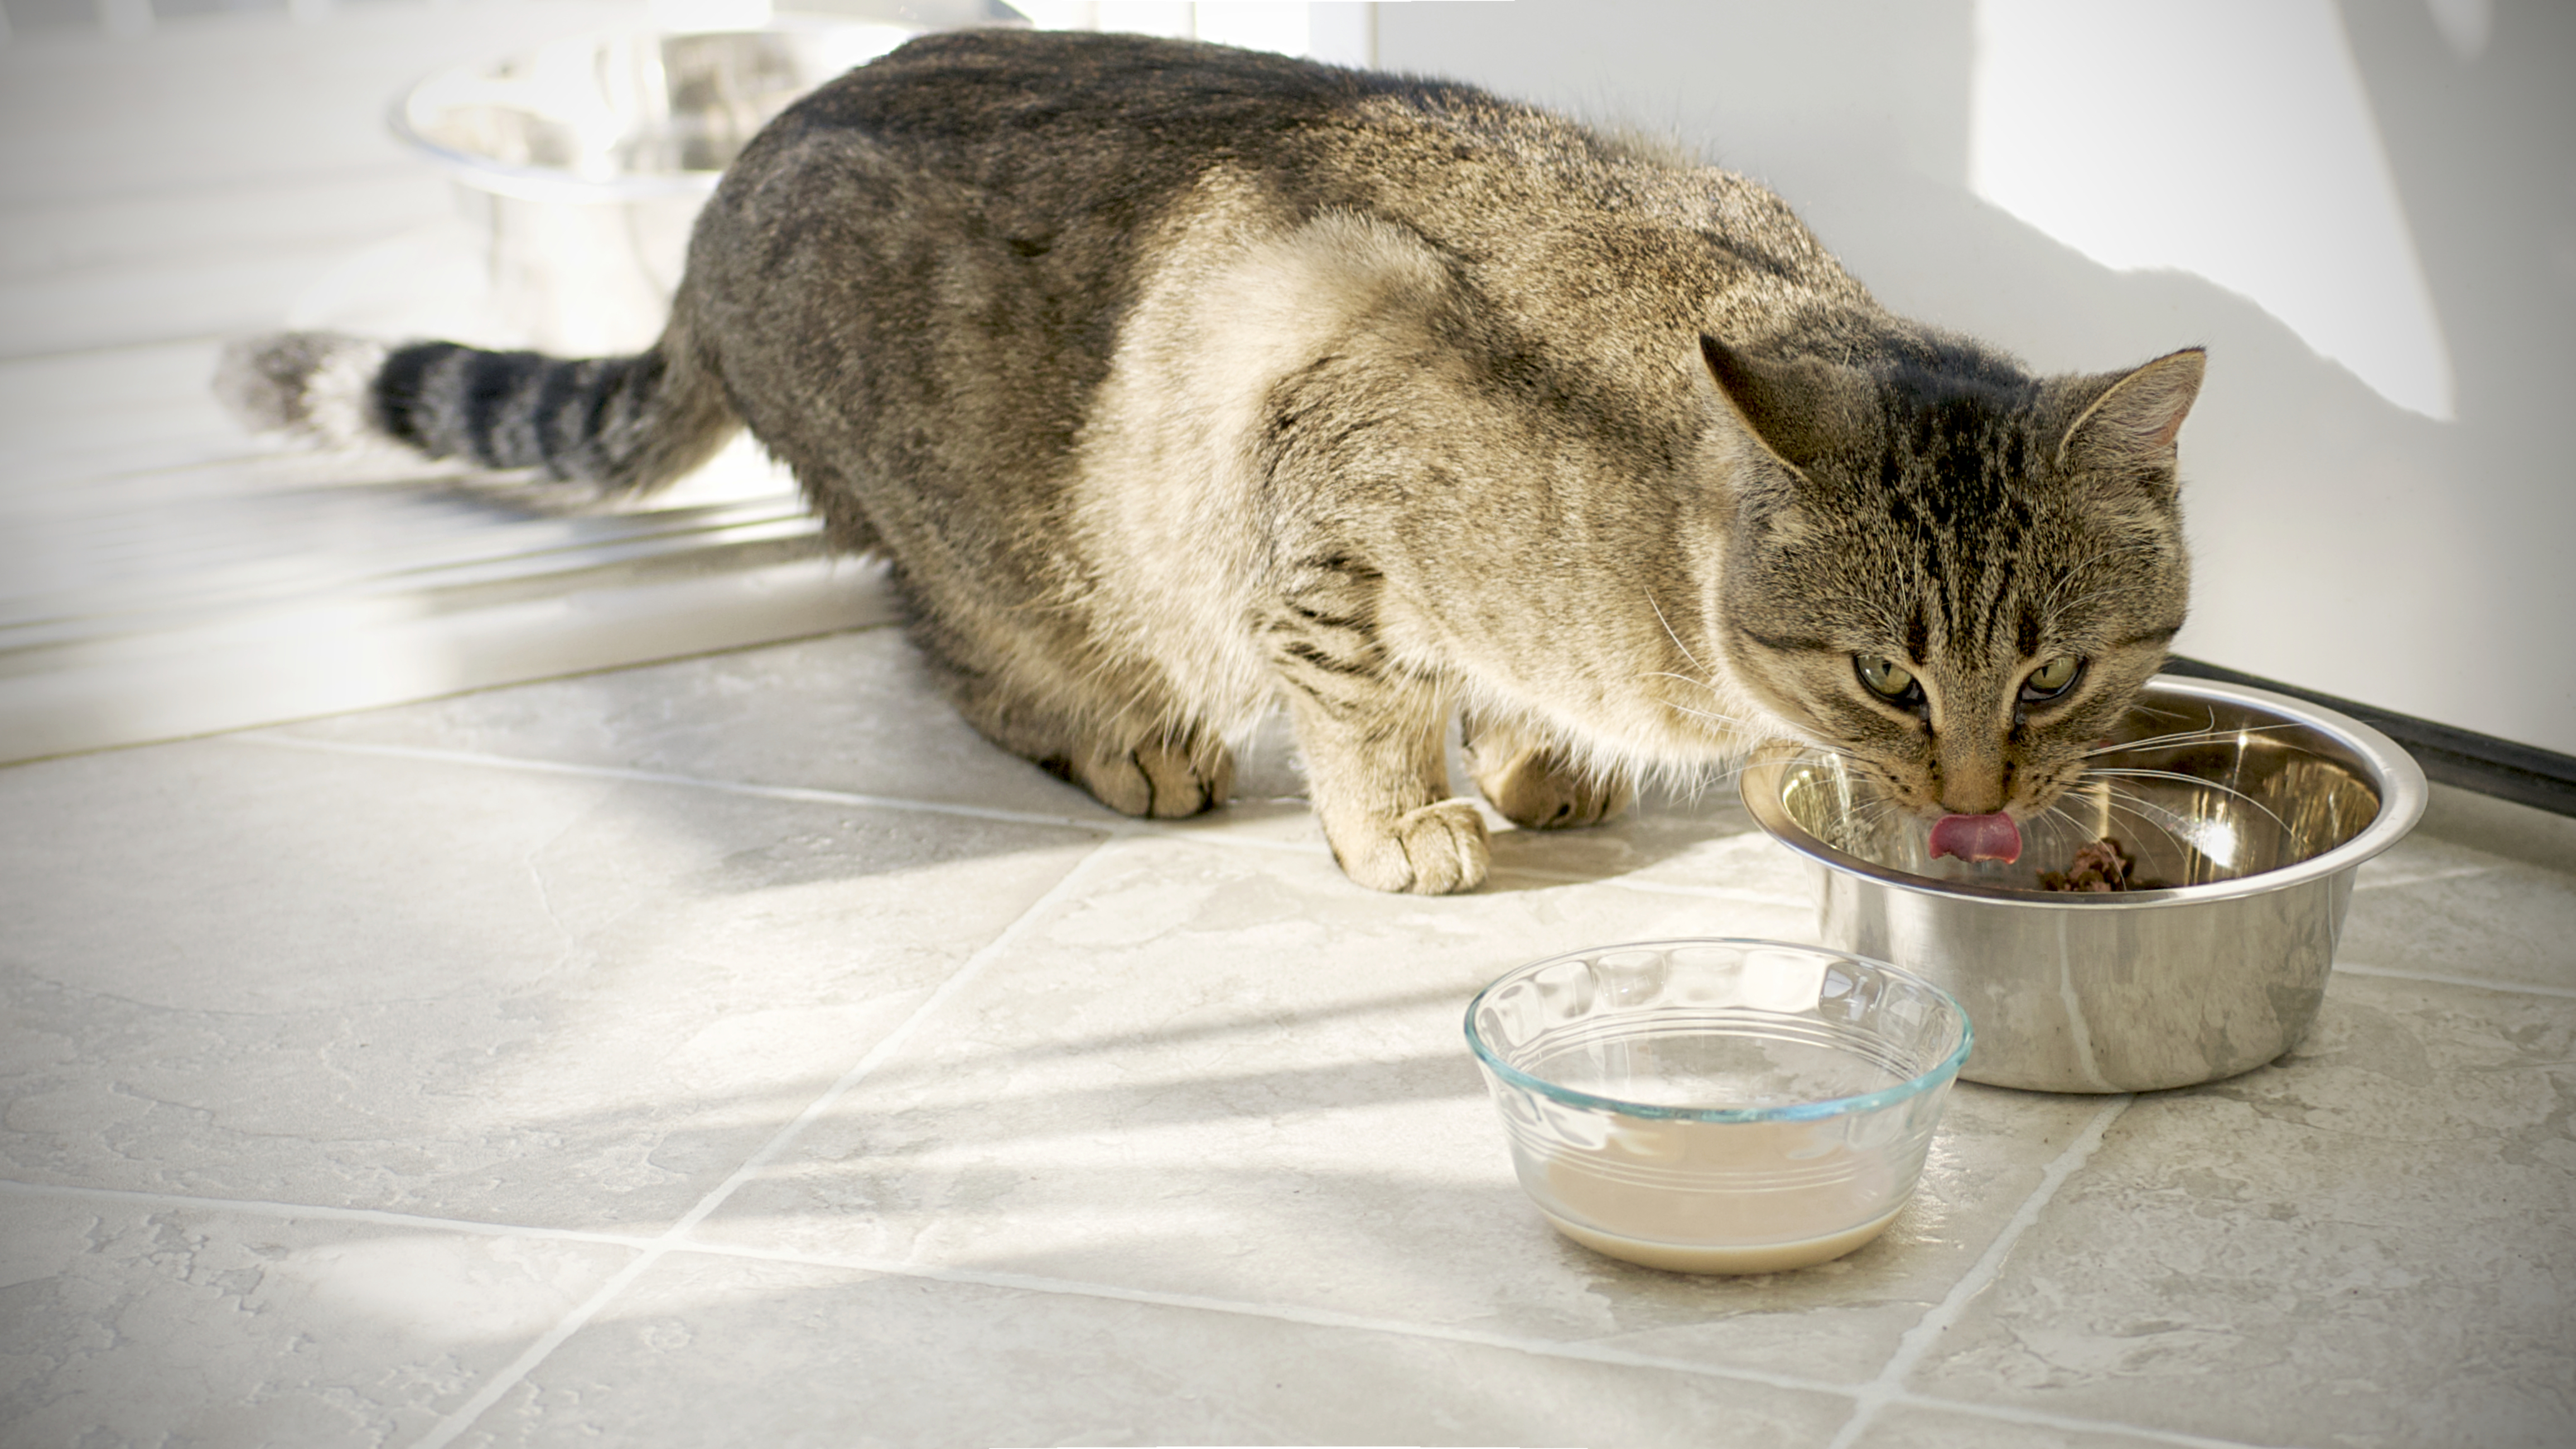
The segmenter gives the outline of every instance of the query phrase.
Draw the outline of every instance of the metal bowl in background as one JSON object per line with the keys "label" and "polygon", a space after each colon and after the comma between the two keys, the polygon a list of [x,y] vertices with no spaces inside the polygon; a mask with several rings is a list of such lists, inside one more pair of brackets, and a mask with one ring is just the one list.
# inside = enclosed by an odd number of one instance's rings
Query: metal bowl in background
{"label": "metal bowl in background", "polygon": [[[2272,1061],[2302,1040],[2321,1002],[2357,868],[2411,831],[2429,799],[2421,768],[2386,736],[2345,716],[2269,692],[2167,676],[2152,682],[2083,783],[2048,816],[2022,824],[2026,849],[2013,865],[1929,859],[1924,822],[1873,807],[1838,757],[1800,749],[1760,759],[1741,776],[1746,806],[1773,837],[1811,861],[1818,883],[1821,942],[1917,970],[1960,998],[1975,1024],[1976,1046],[1961,1077],[1993,1085],[2067,1092],[2120,1092],[2173,1087],[2228,1077]],[[2114,837],[2136,861],[2134,879],[2161,887],[2101,895],[2044,891],[2040,873],[2063,868],[2078,845]]]}
{"label": "metal bowl in background", "polygon": [[399,99],[390,118],[393,131],[448,171],[487,242],[491,312],[518,344],[576,355],[639,351],[657,337],[682,272],[691,225],[727,165],[765,124],[799,96],[941,23],[991,23],[995,12],[981,4],[868,3],[838,0],[835,15],[779,15],[758,29],[688,33],[635,30],[577,35],[427,77]]}

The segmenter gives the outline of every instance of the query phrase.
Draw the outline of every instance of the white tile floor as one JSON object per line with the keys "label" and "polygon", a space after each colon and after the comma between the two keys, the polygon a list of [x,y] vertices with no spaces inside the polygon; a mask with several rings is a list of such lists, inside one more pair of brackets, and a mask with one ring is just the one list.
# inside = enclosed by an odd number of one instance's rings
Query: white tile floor
{"label": "white tile floor", "polygon": [[[1332,868],[1275,748],[1246,767],[1242,803],[1198,823],[1139,826],[982,744],[936,700],[899,634],[879,629],[272,729],[0,769],[0,1442],[16,1445],[1394,1443],[1399,1444],[2563,1446],[2576,1440],[2576,887],[2562,822],[2454,807],[2366,873],[2325,1013],[2308,1044],[2279,1065],[2203,1089],[2099,1100],[1960,1088],[1920,1197],[1885,1239],[1832,1266],[1760,1279],[1693,1279],[1620,1266],[1555,1238],[1519,1195],[1459,1032],[1466,997],[1505,966],[1564,946],[1675,933],[1805,934],[1806,882],[1726,801],[1666,801],[1601,832],[1503,836],[1487,892],[1432,901],[1363,893]],[[2560,852],[2553,866],[2487,852],[2515,831]]]}

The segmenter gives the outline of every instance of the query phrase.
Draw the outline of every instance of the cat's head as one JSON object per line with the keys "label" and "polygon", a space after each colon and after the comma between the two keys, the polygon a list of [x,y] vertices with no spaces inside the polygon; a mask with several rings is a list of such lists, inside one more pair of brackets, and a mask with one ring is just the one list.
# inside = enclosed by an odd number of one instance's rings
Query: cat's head
{"label": "cat's head", "polygon": [[[2204,375],[2201,350],[2178,351],[2125,372],[2037,380],[1973,347],[1934,345],[1914,360],[1862,369],[1806,359],[1758,359],[1703,339],[1708,368],[1745,439],[1731,473],[1733,510],[1715,617],[1734,676],[1812,742],[1838,749],[1885,797],[1926,820],[1985,821],[2017,852],[2019,836],[1992,817],[2027,820],[2054,803],[2161,663],[2187,609],[2187,564],[2176,492],[2175,439]],[[1983,826],[1963,833],[1976,848]]]}

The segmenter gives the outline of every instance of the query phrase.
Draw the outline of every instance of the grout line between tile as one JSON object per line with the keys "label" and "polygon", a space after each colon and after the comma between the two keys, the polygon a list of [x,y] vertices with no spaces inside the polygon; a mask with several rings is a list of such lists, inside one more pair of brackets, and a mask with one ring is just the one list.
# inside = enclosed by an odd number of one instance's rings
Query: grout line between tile
{"label": "grout line between tile", "polygon": [[2576,988],[2375,966],[2337,961],[2332,966],[2332,972],[2372,978],[2457,986],[2503,993],[2531,994],[2576,1000]]}
{"label": "grout line between tile", "polygon": [[1269,840],[1242,835],[1158,825],[1112,815],[1092,818],[804,787],[767,785],[616,766],[579,764],[422,747],[319,740],[272,734],[226,736],[228,742],[274,748],[416,760],[426,762],[697,789],[745,797],[939,815],[1085,831],[1117,837],[1147,836],[1308,855],[1324,855],[1327,849],[1319,842]]}
{"label": "grout line between tile", "polygon": [[271,748],[413,760],[529,773],[612,780],[698,789],[753,798],[899,810],[1112,833],[1141,833],[1151,828],[1118,818],[1086,820],[1070,816],[803,787],[756,784],[624,767],[541,760],[438,748],[321,740],[262,733],[227,737],[227,742]]}
{"label": "grout line between tile", "polygon": [[[1087,831],[1123,837],[1147,837],[1310,856],[1330,854],[1322,842],[1273,840],[1236,833],[1162,825],[1113,816],[1091,818],[805,787],[766,785],[626,767],[582,764],[425,747],[321,740],[259,732],[226,737],[230,742],[266,747],[389,758],[697,789],[752,798],[881,809]],[[1638,892],[1792,908],[1810,907],[1812,900],[1736,888],[1600,876],[1523,867],[1496,867],[1493,878],[1571,885],[1600,884]]]}
{"label": "grout line between tile", "polygon": [[2018,1407],[1951,1400],[1899,1389],[1887,1401],[1915,1408],[1924,1408],[2073,1433],[2094,1433],[2144,1439],[2191,1449],[2265,1449],[2245,1441],[2221,1439],[2127,1423],[2084,1419]]}
{"label": "grout line between tile", "polygon": [[1367,1332],[1512,1350],[1540,1357],[1575,1360],[1756,1383],[1779,1388],[1852,1397],[1856,1387],[1756,1369],[1655,1356],[1586,1342],[1536,1339],[1475,1329],[1381,1318],[1321,1308],[1255,1302],[1023,1274],[692,1241],[678,1250],[716,1256],[842,1269],[910,1279],[1218,1313],[1308,1326]]}
{"label": "grout line between tile", "polygon": [[[1869,1387],[1815,1380],[1750,1368],[1642,1354],[1591,1343],[1541,1339],[1287,1305],[1276,1305],[1020,1274],[692,1241],[676,1251],[712,1256],[835,1268],[920,1280],[1219,1313],[1303,1325],[1495,1348],[1541,1357],[1661,1371],[1858,1399]],[[1896,1389],[1889,1400],[1976,1417],[2077,1432],[2126,1434],[2195,1449],[2260,1449],[2255,1446],[2135,1425],[2057,1415],[2038,1410],[1945,1399]]]}
{"label": "grout line between tile", "polygon": [[652,1246],[654,1237],[587,1230],[531,1227],[376,1210],[147,1192],[114,1188],[28,1183],[0,1178],[0,1195],[114,1202],[159,1209],[232,1213],[249,1217],[340,1222],[470,1235],[591,1243],[643,1250]]}
{"label": "grout line between tile", "polygon": [[[276,748],[382,757],[698,789],[753,798],[850,806],[1088,831],[1119,837],[1142,836],[1311,856],[1328,853],[1322,844],[1156,825],[1117,817],[1091,818],[803,787],[764,785],[624,767],[578,764],[424,747],[318,740],[266,733],[229,736],[233,742]],[[1600,884],[1643,893],[1721,900],[1794,909],[1811,906],[1813,901],[1729,887],[1603,877],[1522,867],[1496,868],[1493,877],[1561,884]],[[2552,995],[2576,995],[2576,991],[2382,970],[2357,972]],[[2354,889],[2391,888],[2487,873],[2497,868],[2479,865],[2381,883],[2357,884]]]}
{"label": "grout line between tile", "polygon": [[1551,871],[1521,867],[1495,867],[1489,877],[1495,881],[1520,880],[1569,885],[1593,884],[1650,894],[1678,896],[1799,909],[1813,908],[1813,898],[1796,898],[1726,886],[1696,886],[1683,883]]}
{"label": "grout line between tile", "polygon": [[[1275,1305],[1031,1275],[772,1249],[695,1239],[673,1243],[637,1235],[515,1225],[376,1210],[0,1180],[0,1195],[125,1203],[146,1207],[281,1219],[345,1222],[423,1231],[617,1246],[662,1257],[676,1253],[721,1259],[772,1262],[872,1273],[892,1277],[1200,1311],[1303,1325],[1501,1349],[1542,1357],[1677,1373],[1857,1399],[1864,1387],[1691,1360],[1671,1359],[1592,1344],[1541,1339],[1286,1305]],[[2244,1444],[2120,1423],[2076,1418],[2024,1408],[1953,1400],[1898,1389],[1889,1402],[2071,1432],[2127,1434],[2194,1449],[2254,1449]]]}
{"label": "grout line between tile", "polygon": [[912,1038],[916,1031],[1023,935],[1026,928],[1066,896],[1115,841],[1102,840],[988,943],[973,954],[892,1031],[878,1041],[836,1081],[661,1235],[647,1243],[637,1256],[415,1443],[415,1449],[443,1449],[662,1257],[686,1243],[693,1229],[785,1150],[813,1123]]}
{"label": "grout line between tile", "polygon": [[345,1222],[428,1231],[603,1244],[666,1256],[673,1253],[860,1271],[896,1277],[1215,1312],[1287,1322],[1513,1349],[1538,1355],[1717,1376],[1850,1397],[1852,1386],[1626,1352],[1622,1350],[1285,1305],[1274,1305],[1023,1274],[774,1249],[691,1238],[687,1241],[569,1229],[534,1228],[393,1212],[0,1180],[0,1195],[117,1202],[164,1209],[228,1213],[254,1217]]}
{"label": "grout line between tile", "polygon": [[2064,1151],[2044,1171],[2041,1180],[1980,1257],[1941,1300],[1908,1330],[1879,1374],[1860,1389],[1854,1413],[1827,1449],[1849,1449],[1885,1405],[1904,1392],[1905,1382],[1939,1337],[1957,1320],[1971,1300],[1994,1283],[2012,1249],[2068,1179],[2097,1151],[2110,1125],[2135,1099],[2126,1093],[2105,1103]]}

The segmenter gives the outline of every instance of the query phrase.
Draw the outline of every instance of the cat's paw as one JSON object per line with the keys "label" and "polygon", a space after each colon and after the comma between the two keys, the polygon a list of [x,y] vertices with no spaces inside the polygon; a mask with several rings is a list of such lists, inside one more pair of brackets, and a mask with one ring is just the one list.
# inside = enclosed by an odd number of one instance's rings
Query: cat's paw
{"label": "cat's paw", "polygon": [[1489,869],[1489,840],[1484,820],[1471,801],[1452,798],[1412,810],[1384,824],[1384,829],[1345,832],[1365,839],[1333,839],[1334,856],[1351,879],[1375,890],[1420,894],[1446,894],[1472,890],[1484,883]]}
{"label": "cat's paw", "polygon": [[1222,748],[1194,751],[1182,744],[1149,741],[1129,749],[1102,749],[1071,761],[1067,769],[1074,779],[1104,804],[1121,813],[1136,817],[1177,818],[1199,814],[1224,803],[1231,791],[1232,755]]}
{"label": "cat's paw", "polygon": [[1468,771],[1484,795],[1505,818],[1526,829],[1554,829],[1590,826],[1615,818],[1634,801],[1634,789],[1624,780],[1606,780],[1575,770],[1560,752],[1489,735],[1468,741],[1465,754]]}

